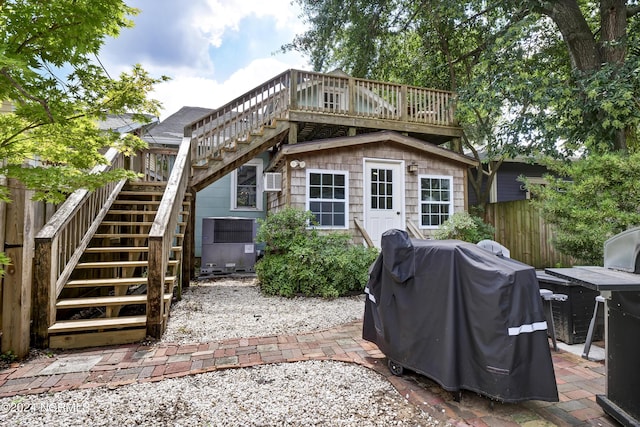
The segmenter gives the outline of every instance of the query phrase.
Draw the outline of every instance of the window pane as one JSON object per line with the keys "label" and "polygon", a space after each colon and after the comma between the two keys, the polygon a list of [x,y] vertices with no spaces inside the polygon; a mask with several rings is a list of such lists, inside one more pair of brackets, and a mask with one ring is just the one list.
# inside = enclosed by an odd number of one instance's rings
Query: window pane
{"label": "window pane", "polygon": [[[309,208],[316,218],[320,226],[329,227],[344,227],[346,222],[346,199],[347,195],[346,186],[346,174],[339,174],[324,173],[320,174],[310,174],[309,197]],[[312,182],[317,182],[317,184],[312,184]]]}
{"label": "window pane", "polygon": [[247,208],[257,208],[257,166],[253,165],[243,165],[236,170],[236,207]]}
{"label": "window pane", "polygon": [[421,225],[424,226],[438,226],[448,219],[450,214],[452,197],[452,180],[449,178],[429,178],[420,178],[420,199]]}

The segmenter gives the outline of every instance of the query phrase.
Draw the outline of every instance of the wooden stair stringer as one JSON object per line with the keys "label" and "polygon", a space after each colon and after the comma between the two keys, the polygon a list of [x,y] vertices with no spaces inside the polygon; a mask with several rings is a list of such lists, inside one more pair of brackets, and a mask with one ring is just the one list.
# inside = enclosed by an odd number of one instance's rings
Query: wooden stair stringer
{"label": "wooden stair stringer", "polygon": [[281,142],[288,133],[290,126],[289,121],[276,121],[275,126],[263,127],[262,134],[253,134],[249,143],[238,145],[235,151],[223,151],[222,159],[218,160],[211,159],[206,165],[196,166],[192,164],[193,172],[190,184],[198,191],[204,188],[268,149]]}

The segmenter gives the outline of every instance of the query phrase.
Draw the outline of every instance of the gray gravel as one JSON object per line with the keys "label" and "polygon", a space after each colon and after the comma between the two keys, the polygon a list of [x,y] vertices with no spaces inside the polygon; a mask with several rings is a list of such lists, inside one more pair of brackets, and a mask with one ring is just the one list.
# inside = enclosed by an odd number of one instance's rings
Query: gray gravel
{"label": "gray gravel", "polygon": [[[437,426],[439,422],[408,402],[380,375],[361,366],[338,362],[309,361],[220,371],[151,383],[134,384],[111,389],[107,387],[0,399],[0,425],[25,426],[261,426]],[[286,334],[324,329],[363,317],[363,297],[343,298],[335,300],[270,298],[262,296],[253,280],[219,280],[194,284],[172,308],[170,324],[163,342],[193,342],[214,341],[229,338]]]}

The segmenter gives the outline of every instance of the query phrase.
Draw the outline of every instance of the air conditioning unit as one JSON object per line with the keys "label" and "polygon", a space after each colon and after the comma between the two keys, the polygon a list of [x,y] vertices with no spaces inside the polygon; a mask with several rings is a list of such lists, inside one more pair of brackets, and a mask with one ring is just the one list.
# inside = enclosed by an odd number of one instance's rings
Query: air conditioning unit
{"label": "air conditioning unit", "polygon": [[228,217],[211,217],[203,218],[202,229],[202,244],[200,276],[219,274],[226,274],[242,272],[246,273],[255,272],[256,250],[254,241],[256,233],[256,220],[252,218]]}
{"label": "air conditioning unit", "polygon": [[281,191],[282,189],[282,173],[264,173],[264,191],[270,192]]}

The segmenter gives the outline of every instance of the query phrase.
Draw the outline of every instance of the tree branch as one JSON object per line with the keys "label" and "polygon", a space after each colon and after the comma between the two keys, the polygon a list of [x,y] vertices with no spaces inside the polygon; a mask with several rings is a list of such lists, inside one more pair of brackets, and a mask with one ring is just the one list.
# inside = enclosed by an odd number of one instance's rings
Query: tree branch
{"label": "tree branch", "polygon": [[627,18],[630,18],[640,13],[640,5],[636,5],[634,6],[628,6],[627,9]]}
{"label": "tree branch", "polygon": [[0,71],[0,75],[4,76],[10,82],[12,86],[20,92],[24,97],[40,104],[43,108],[52,123],[55,122],[54,118],[46,101],[40,99],[33,96],[24,89],[21,84],[12,77],[6,68],[2,68]]}

